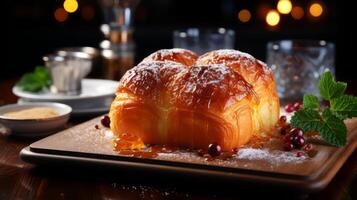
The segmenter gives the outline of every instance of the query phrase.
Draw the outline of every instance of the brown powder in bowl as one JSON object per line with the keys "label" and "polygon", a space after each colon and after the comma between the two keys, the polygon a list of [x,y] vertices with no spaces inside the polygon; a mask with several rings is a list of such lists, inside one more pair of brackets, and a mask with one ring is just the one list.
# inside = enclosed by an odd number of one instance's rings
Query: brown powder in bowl
{"label": "brown powder in bowl", "polygon": [[36,107],[32,108],[26,109],[10,112],[8,112],[2,115],[8,118],[15,119],[39,119],[50,118],[58,116],[59,114],[55,109],[47,107]]}

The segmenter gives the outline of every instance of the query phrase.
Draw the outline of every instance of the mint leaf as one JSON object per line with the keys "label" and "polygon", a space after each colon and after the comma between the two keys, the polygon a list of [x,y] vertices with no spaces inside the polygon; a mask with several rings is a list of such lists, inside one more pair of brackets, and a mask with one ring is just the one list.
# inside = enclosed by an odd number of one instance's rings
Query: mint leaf
{"label": "mint leaf", "polygon": [[326,100],[330,100],[337,97],[341,96],[345,92],[347,85],[346,83],[340,82],[336,82],[333,77],[332,73],[328,71],[328,72],[323,73],[318,83],[318,90],[321,96]]}
{"label": "mint leaf", "polygon": [[342,120],[333,115],[330,109],[326,108],[323,112],[322,114],[324,122],[322,126],[318,127],[321,137],[328,143],[337,146],[344,146],[346,143],[347,130],[346,126]]}
{"label": "mint leaf", "polygon": [[344,95],[347,85],[346,83],[340,82],[336,82],[330,72],[325,72],[321,77],[318,84],[318,90],[320,94],[324,99],[329,101],[330,105],[322,111],[322,113],[319,112],[321,108],[317,97],[313,95],[309,94],[304,95],[303,104],[303,109],[296,111],[292,117],[291,122],[291,126],[301,128],[304,132],[311,131],[318,131],[320,134],[323,140],[330,144],[337,146],[342,146],[346,144],[347,136],[347,128],[343,121],[345,118],[357,117],[357,97]]}
{"label": "mint leaf", "polygon": [[307,109],[304,108],[295,112],[290,121],[292,126],[301,128],[304,132],[311,131],[319,131],[319,127],[323,126],[322,125],[322,120],[320,115],[318,111],[317,110]]}
{"label": "mint leaf", "polygon": [[318,109],[319,105],[318,98],[315,96],[311,94],[305,94],[303,98],[303,108],[308,109]]}
{"label": "mint leaf", "polygon": [[43,84],[44,85],[50,85],[51,83],[51,79],[49,71],[47,68],[39,66],[38,66],[35,68],[34,75],[38,81],[39,82]]}
{"label": "mint leaf", "polygon": [[42,89],[42,84],[39,82],[38,81],[35,75],[31,73],[26,73],[21,79],[17,85],[23,90],[27,91],[36,92]]}
{"label": "mint leaf", "polygon": [[357,97],[347,95],[343,95],[343,96],[338,97],[331,100],[331,105],[330,105],[332,113],[334,114],[339,118],[343,120],[344,119],[353,117],[357,116]]}
{"label": "mint leaf", "polygon": [[18,87],[25,91],[35,92],[39,92],[41,90],[45,87],[49,87],[50,86],[52,81],[51,78],[50,74],[47,68],[38,66],[38,67],[35,68],[34,72],[24,74],[20,80],[17,84]]}

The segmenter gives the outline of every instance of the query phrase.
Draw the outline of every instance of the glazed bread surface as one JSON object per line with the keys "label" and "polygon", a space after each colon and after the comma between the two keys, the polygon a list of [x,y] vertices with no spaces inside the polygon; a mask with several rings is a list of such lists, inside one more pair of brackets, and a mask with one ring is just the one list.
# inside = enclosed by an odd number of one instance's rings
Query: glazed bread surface
{"label": "glazed bread surface", "polygon": [[198,57],[196,54],[191,51],[185,49],[175,48],[173,49],[165,49],[159,50],[151,54],[147,57],[143,59],[142,63],[153,61],[170,61],[177,62],[189,67],[194,66]]}
{"label": "glazed bread surface", "polygon": [[161,144],[196,149],[205,149],[210,143],[218,143],[225,150],[230,150],[248,142],[251,137],[258,131],[254,121],[257,117],[255,111],[258,107],[258,100],[251,85],[247,83],[241,75],[225,65],[199,65],[188,67],[177,62],[165,61],[146,61],[128,71],[121,80],[116,93],[116,98],[110,108],[111,128],[116,136],[129,133],[138,136],[146,144]]}
{"label": "glazed bread surface", "polygon": [[217,143],[225,150],[230,150],[245,144],[254,136],[264,136],[276,133],[276,126],[279,116],[279,99],[276,91],[274,78],[271,70],[262,62],[250,55],[236,50],[220,50],[209,52],[198,57],[195,53],[184,49],[164,49],[153,53],[147,57],[138,65],[130,70],[122,77],[116,92],[116,97],[111,106],[110,113],[112,131],[118,137],[124,134],[130,134],[138,137],[146,144],[158,144],[197,149],[206,149],[209,144]]}
{"label": "glazed bread surface", "polygon": [[237,50],[215,50],[207,53],[201,56],[197,59],[196,63],[200,65],[219,64],[223,64],[229,67],[243,76],[246,81],[253,86],[254,90],[259,98],[259,106],[257,111],[260,116],[256,122],[260,129],[260,133],[273,133],[274,131],[275,125],[278,121],[279,117],[279,98],[277,93],[276,88],[274,77],[272,71],[268,68],[266,64],[250,55],[246,53],[241,52]]}

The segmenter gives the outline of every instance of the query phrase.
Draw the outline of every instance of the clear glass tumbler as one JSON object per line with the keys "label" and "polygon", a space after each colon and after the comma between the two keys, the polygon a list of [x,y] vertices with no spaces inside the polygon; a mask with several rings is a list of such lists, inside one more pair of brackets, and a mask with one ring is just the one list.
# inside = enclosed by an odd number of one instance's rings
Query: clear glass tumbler
{"label": "clear glass tumbler", "polygon": [[173,31],[173,44],[174,48],[182,48],[190,50],[198,54],[203,54],[209,51],[220,49],[233,49],[235,41],[235,32],[232,30],[223,28],[213,29],[209,29],[187,28],[189,29],[177,30]]}
{"label": "clear glass tumbler", "polygon": [[292,101],[301,101],[304,94],[308,93],[318,95],[317,84],[321,74],[326,71],[330,71],[334,74],[335,70],[334,65],[334,59],[335,51],[334,44],[321,40],[322,41],[304,40],[282,40],[278,41],[273,41],[268,43],[267,48],[267,64],[273,69],[277,85],[277,89],[279,96],[283,102]]}

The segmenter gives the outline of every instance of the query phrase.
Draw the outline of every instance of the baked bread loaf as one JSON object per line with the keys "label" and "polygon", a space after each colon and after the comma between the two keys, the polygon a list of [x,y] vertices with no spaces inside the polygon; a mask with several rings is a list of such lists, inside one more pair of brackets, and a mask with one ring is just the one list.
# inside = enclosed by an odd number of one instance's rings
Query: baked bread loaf
{"label": "baked bread loaf", "polygon": [[254,110],[257,109],[258,103],[251,85],[246,82],[238,73],[223,65],[194,66],[190,68],[181,64],[172,62],[153,61],[141,64],[128,71],[123,77],[116,92],[116,98],[110,108],[111,128],[116,136],[129,133],[139,137],[146,144],[162,144],[195,149],[206,148],[212,143],[218,143],[226,151],[246,143],[257,130],[253,123],[255,119]]}
{"label": "baked bread loaf", "polygon": [[279,114],[279,101],[276,95],[275,84],[271,71],[261,62],[252,57],[237,51],[217,51],[206,54],[198,58],[195,54],[187,50],[179,49],[157,51],[146,58],[138,65],[127,71],[120,81],[116,93],[116,97],[111,106],[109,115],[111,120],[111,128],[114,134],[118,137],[129,134],[138,138],[146,144],[157,144],[196,149],[206,149],[209,144],[216,143],[220,145],[223,150],[227,151],[247,143],[253,135],[258,135],[263,131],[273,130]]}

